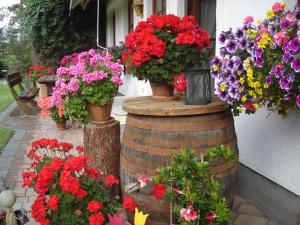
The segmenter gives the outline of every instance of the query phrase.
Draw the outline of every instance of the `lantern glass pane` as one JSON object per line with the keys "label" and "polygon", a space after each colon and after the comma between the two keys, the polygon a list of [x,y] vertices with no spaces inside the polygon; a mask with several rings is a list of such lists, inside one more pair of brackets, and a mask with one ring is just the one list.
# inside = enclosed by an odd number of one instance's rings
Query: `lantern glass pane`
{"label": "lantern glass pane", "polygon": [[187,85],[185,99],[185,104],[190,105],[201,105],[210,103],[211,99],[211,93],[210,89],[211,89],[210,79],[210,75],[209,70],[193,69],[195,70],[190,70],[185,73],[187,81]]}

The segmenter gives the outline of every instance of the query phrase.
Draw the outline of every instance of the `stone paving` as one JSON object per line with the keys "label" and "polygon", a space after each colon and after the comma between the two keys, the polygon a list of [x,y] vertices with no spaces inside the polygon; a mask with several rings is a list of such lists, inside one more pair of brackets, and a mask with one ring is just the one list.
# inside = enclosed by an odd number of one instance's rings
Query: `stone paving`
{"label": "stone paving", "polygon": [[[31,205],[34,200],[36,195],[32,189],[28,189],[26,190],[22,188],[22,180],[21,175],[23,170],[29,166],[29,161],[23,157],[32,140],[44,137],[47,138],[54,138],[71,142],[75,145],[83,145],[83,129],[75,126],[69,123],[67,125],[69,129],[61,131],[56,130],[55,123],[50,118],[42,119],[37,115],[35,116],[26,116],[16,110],[16,104],[14,103],[4,111],[0,116],[0,126],[4,126],[11,127],[17,131],[16,135],[19,131],[19,138],[12,138],[7,147],[15,146],[15,151],[10,164],[8,164],[6,180],[6,184],[16,192],[17,197],[17,201],[13,208],[18,209],[23,206],[28,212],[29,217],[31,210]],[[270,221],[264,213],[259,210],[252,204],[240,197],[236,196],[232,212],[232,217],[229,225],[276,225]],[[125,97],[118,97],[115,101],[112,113],[112,115],[124,125],[127,113],[122,110],[121,105]],[[0,155],[0,174],[4,167],[1,168],[2,164],[1,160],[5,160],[6,156]],[[28,225],[37,225],[31,218]],[[11,116],[10,114],[16,114],[15,116]],[[20,132],[23,133],[20,137]]]}

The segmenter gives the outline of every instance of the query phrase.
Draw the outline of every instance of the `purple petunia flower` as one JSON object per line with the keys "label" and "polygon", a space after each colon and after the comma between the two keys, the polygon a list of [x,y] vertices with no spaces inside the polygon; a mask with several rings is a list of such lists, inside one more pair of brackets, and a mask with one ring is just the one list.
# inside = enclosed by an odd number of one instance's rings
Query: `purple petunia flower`
{"label": "purple petunia flower", "polygon": [[273,66],[271,72],[274,74],[276,78],[279,78],[284,73],[285,69],[284,65],[282,64],[275,64],[277,65]]}
{"label": "purple petunia flower", "polygon": [[286,91],[288,91],[292,88],[291,87],[290,83],[286,77],[281,77],[279,82],[280,88]]}
{"label": "purple petunia flower", "polygon": [[300,107],[300,96],[299,94],[296,98],[296,104],[298,107],[299,109]]}
{"label": "purple petunia flower", "polygon": [[266,78],[266,82],[268,86],[272,83],[273,79],[269,74]]}
{"label": "purple petunia flower", "polygon": [[256,65],[261,68],[262,68],[264,62],[262,58],[260,57],[256,59]]}
{"label": "purple petunia flower", "polygon": [[257,58],[262,57],[263,51],[263,49],[261,48],[257,48],[255,51],[255,55]]}
{"label": "purple petunia flower", "polygon": [[226,36],[224,32],[222,32],[219,37],[218,39],[221,44],[224,45],[224,44],[226,40]]}
{"label": "purple petunia flower", "polygon": [[282,63],[286,63],[289,62],[289,61],[291,57],[291,55],[289,53],[285,52],[282,58]]}
{"label": "purple petunia flower", "polygon": [[288,81],[290,82],[294,82],[296,76],[294,75],[296,74],[289,73],[287,76]]}
{"label": "purple petunia flower", "polygon": [[284,95],[284,100],[288,101],[294,97],[295,95],[292,93],[288,93]]}
{"label": "purple petunia flower", "polygon": [[220,56],[225,57],[226,53],[226,51],[225,47],[221,47],[219,51],[220,52]]}
{"label": "purple petunia flower", "polygon": [[291,64],[291,68],[295,70],[295,72],[300,72],[300,59],[295,58],[292,62]]}
{"label": "purple petunia flower", "polygon": [[244,32],[241,28],[237,28],[234,34],[237,39],[242,39],[244,36]]}
{"label": "purple petunia flower", "polygon": [[299,44],[299,40],[296,38],[294,38],[288,42],[287,48],[292,51],[296,51],[300,48],[298,46]]}
{"label": "purple petunia flower", "polygon": [[247,42],[245,38],[241,38],[243,39],[239,40],[239,48],[242,50],[244,50],[246,47]]}
{"label": "purple petunia flower", "polygon": [[219,64],[221,61],[219,57],[218,56],[214,56],[216,57],[213,57],[211,61],[211,65],[219,65]]}
{"label": "purple petunia flower", "polygon": [[287,20],[283,20],[280,24],[280,28],[283,30],[289,28],[294,24],[292,23],[291,22]]}
{"label": "purple petunia flower", "polygon": [[225,47],[228,52],[231,53],[235,53],[236,49],[237,51],[238,46],[236,42],[237,41],[230,39],[232,40],[227,40],[225,43]]}

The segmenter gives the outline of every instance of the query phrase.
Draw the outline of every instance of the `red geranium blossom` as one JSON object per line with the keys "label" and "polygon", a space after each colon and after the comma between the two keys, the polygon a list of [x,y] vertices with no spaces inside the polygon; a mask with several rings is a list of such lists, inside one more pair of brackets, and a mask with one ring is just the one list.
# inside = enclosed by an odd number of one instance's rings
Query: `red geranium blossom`
{"label": "red geranium blossom", "polygon": [[123,204],[122,205],[124,209],[128,209],[130,213],[131,212],[134,212],[136,207],[136,204],[133,198],[129,196],[126,196],[123,201]]}
{"label": "red geranium blossom", "polygon": [[52,195],[54,196],[51,196],[47,203],[50,209],[54,211],[56,211],[58,209],[59,199],[56,195]]}
{"label": "red geranium blossom", "polygon": [[114,185],[119,183],[119,180],[113,175],[109,175],[105,177],[105,185],[107,186]]}
{"label": "red geranium blossom", "polygon": [[184,74],[181,74],[177,76],[174,76],[174,80],[173,84],[176,90],[180,92],[184,92],[186,88],[187,84],[186,78],[185,78]]}
{"label": "red geranium blossom", "polygon": [[168,188],[158,183],[156,185],[155,183],[152,187],[151,194],[158,200],[162,199],[164,196],[167,189]]}
{"label": "red geranium blossom", "polygon": [[248,102],[244,104],[244,107],[252,112],[255,112],[256,110],[253,104],[249,102]]}
{"label": "red geranium blossom", "polygon": [[95,200],[93,200],[89,202],[88,205],[87,209],[88,209],[90,213],[94,213],[96,212],[103,207],[103,204],[102,203]]}
{"label": "red geranium blossom", "polygon": [[101,212],[97,212],[99,213],[94,214],[89,217],[89,225],[102,225],[104,223],[105,219],[102,213]]}

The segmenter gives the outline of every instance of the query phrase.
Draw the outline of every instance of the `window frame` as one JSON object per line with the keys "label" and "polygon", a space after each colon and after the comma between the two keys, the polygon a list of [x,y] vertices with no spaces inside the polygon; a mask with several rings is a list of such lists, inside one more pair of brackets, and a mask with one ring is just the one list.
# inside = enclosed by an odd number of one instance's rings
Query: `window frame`
{"label": "window frame", "polygon": [[166,0],[160,0],[162,1],[161,3],[161,7],[163,11],[164,9],[164,13],[162,10],[161,13],[157,12],[158,0],[152,0],[152,7],[153,5],[152,13],[156,15],[166,15]]}

